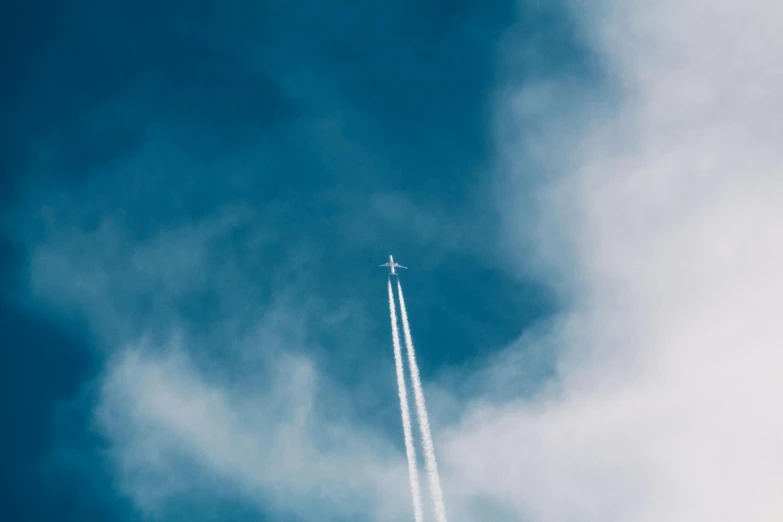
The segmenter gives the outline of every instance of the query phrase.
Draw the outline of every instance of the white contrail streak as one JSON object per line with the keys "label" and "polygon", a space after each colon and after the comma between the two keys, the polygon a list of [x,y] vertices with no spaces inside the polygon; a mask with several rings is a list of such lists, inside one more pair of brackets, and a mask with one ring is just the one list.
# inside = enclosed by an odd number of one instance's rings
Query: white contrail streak
{"label": "white contrail streak", "polygon": [[396,313],[391,282],[389,279],[388,287],[390,315],[395,364],[404,436],[408,464],[409,476],[414,512],[415,522],[423,522],[422,502],[419,483],[415,449],[413,439],[410,414],[405,381]]}
{"label": "white contrail streak", "polygon": [[447,522],[443,498],[435,455],[421,382],[409,325],[405,303],[399,279],[397,283],[403,328],[417,413],[422,439],[425,461],[425,468],[427,472],[430,490],[437,522]]}

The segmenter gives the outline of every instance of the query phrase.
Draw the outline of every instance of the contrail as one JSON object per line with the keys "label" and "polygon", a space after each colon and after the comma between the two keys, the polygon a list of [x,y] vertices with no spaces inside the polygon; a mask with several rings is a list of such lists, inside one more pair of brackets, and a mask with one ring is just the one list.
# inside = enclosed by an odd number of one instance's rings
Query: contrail
{"label": "contrail", "polygon": [[399,278],[397,282],[403,328],[413,388],[416,407],[425,459],[425,468],[427,472],[430,490],[437,522],[447,522],[439,476],[426,408],[418,367],[416,360],[404,299]]}
{"label": "contrail", "polygon": [[409,473],[410,486],[413,504],[415,522],[423,522],[422,504],[416,460],[416,454],[413,439],[410,414],[407,395],[407,390],[405,382],[396,313],[391,282],[389,279],[388,287],[390,315],[395,364],[402,420]]}

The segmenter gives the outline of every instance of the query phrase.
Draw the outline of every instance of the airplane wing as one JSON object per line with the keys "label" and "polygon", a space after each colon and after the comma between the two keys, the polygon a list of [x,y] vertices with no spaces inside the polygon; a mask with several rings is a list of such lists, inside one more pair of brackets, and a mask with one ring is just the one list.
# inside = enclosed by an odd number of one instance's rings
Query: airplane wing
{"label": "airplane wing", "polygon": [[402,265],[396,264],[396,267],[406,269],[408,269],[408,267]]}
{"label": "airplane wing", "polygon": [[379,267],[388,267],[389,265],[388,261],[387,263],[379,265]]}

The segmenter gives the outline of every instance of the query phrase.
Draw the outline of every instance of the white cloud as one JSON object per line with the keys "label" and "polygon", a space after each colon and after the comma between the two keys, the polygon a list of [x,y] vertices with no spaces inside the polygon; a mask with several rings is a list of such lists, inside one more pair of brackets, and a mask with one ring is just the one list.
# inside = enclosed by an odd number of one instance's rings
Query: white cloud
{"label": "white cloud", "polygon": [[[584,109],[576,132],[564,135],[572,152],[562,160],[552,157],[563,170],[556,184],[540,190],[544,212],[534,237],[548,264],[557,259],[551,278],[570,273],[572,312],[563,317],[557,339],[563,354],[557,384],[534,400],[475,406],[449,434],[444,457],[452,476],[447,486],[465,501],[475,494],[490,498],[516,516],[545,521],[586,520],[616,521],[779,520],[783,512],[783,418],[778,412],[783,390],[778,374],[782,363],[783,248],[779,239],[783,218],[783,106],[779,51],[783,46],[783,18],[776,2],[664,2],[605,3],[580,15],[585,34],[622,96],[614,111]],[[525,156],[532,143],[563,151],[553,130],[567,125],[561,117],[540,133],[507,142],[506,158]],[[520,215],[511,211],[508,221],[518,224]],[[524,230],[522,243],[530,242],[529,230]],[[513,197],[504,207],[515,208]]]}
{"label": "white cloud", "polygon": [[302,516],[369,516],[376,520],[399,520],[408,513],[400,499],[407,498],[406,469],[391,446],[372,431],[329,417],[336,410],[330,401],[316,397],[322,389],[309,359],[282,353],[265,371],[256,370],[259,384],[252,386],[210,380],[192,361],[175,339],[166,347],[138,345],[121,350],[105,375],[97,420],[113,442],[112,452],[118,462],[123,489],[131,494],[142,511],[154,515],[165,514],[169,499],[179,494],[192,494],[203,489],[213,496],[234,494],[269,511],[280,510]]}

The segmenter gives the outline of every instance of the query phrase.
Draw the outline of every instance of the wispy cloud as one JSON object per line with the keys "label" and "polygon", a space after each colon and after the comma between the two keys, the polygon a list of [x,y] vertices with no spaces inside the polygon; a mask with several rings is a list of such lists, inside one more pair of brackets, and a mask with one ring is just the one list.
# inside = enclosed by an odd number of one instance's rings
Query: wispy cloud
{"label": "wispy cloud", "polygon": [[132,346],[121,352],[111,365],[104,379],[98,420],[113,442],[113,452],[120,466],[122,482],[145,512],[165,515],[168,500],[177,495],[203,489],[218,497],[238,493],[268,512],[281,511],[307,517],[321,511],[326,517],[372,515],[379,520],[397,520],[401,512],[399,499],[407,497],[405,464],[396,460],[396,453],[375,433],[330,417],[336,408],[317,396],[322,389],[313,366],[306,358],[283,354],[267,366],[268,371],[256,372],[259,382],[252,387],[211,380],[193,364],[184,348],[174,341],[160,354],[162,346]]}

